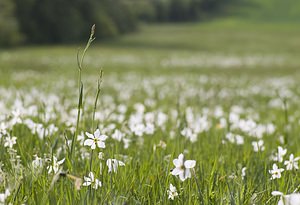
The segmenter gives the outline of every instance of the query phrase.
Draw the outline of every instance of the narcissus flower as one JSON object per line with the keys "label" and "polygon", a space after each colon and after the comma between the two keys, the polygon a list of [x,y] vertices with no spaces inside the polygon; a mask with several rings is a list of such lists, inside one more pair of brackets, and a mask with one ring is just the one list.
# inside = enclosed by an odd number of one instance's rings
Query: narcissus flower
{"label": "narcissus flower", "polygon": [[285,195],[281,192],[277,191],[273,191],[272,194],[274,196],[280,196],[280,201],[279,199],[278,205],[299,205],[300,203],[300,193],[294,193],[287,195]]}
{"label": "narcissus flower", "polygon": [[12,148],[14,144],[16,144],[17,137],[16,139],[16,137],[12,137],[8,136],[5,138],[4,147],[7,147]]}
{"label": "narcissus flower", "polygon": [[299,169],[298,165],[298,161],[300,158],[300,157],[298,157],[294,158],[294,156],[292,153],[289,157],[289,160],[284,162],[284,165],[286,165],[286,169],[288,170]]}
{"label": "narcissus flower", "polygon": [[269,172],[272,176],[271,175],[271,180],[278,178],[281,178],[281,172],[285,171],[284,170],[283,168],[277,168],[279,167],[275,164],[273,164],[273,170],[269,170]]}
{"label": "narcissus flower", "polygon": [[108,166],[108,172],[113,172],[111,171],[116,172],[117,172],[119,166],[125,166],[125,163],[121,161],[114,159],[109,159],[106,161],[106,165]]}
{"label": "narcissus flower", "polygon": [[183,181],[187,179],[187,178],[191,178],[191,173],[190,169],[194,168],[196,164],[196,161],[194,160],[184,160],[184,155],[181,153],[178,157],[178,159],[174,159],[173,161],[173,165],[174,163],[175,167],[172,171],[171,174],[175,176],[179,176],[180,180]]}
{"label": "narcissus flower", "polygon": [[102,186],[102,185],[101,181],[97,179],[96,180],[93,172],[89,172],[88,176],[84,176],[84,183],[81,185],[86,186],[92,186],[92,188],[97,189],[99,189],[97,188]]}
{"label": "narcissus flower", "polygon": [[169,194],[168,199],[174,200],[174,198],[178,196],[177,190],[176,187],[171,184],[170,185],[169,190],[167,190],[168,196]]}
{"label": "narcissus flower", "polygon": [[59,168],[62,163],[63,165],[63,163],[65,160],[65,158],[61,159],[63,160],[57,161],[57,159],[54,155],[52,158],[51,166],[50,164],[47,168],[48,170],[49,175],[52,171],[56,174],[59,170]]}
{"label": "narcissus flower", "polygon": [[101,135],[100,130],[98,129],[93,133],[95,134],[93,134],[86,132],[86,134],[88,137],[89,138],[84,141],[84,146],[90,146],[92,150],[96,148],[96,146],[100,148],[105,148],[105,144],[104,142],[107,138],[107,136],[105,135]]}
{"label": "narcissus flower", "polygon": [[0,204],[4,204],[2,205],[6,204],[5,201],[8,196],[10,196],[11,193],[10,192],[7,188],[4,193],[0,193]]}

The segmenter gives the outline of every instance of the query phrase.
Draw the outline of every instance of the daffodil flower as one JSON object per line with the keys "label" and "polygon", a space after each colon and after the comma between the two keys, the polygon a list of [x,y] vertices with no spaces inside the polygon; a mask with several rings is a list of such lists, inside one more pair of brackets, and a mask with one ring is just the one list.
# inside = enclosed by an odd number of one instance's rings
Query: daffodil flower
{"label": "daffodil flower", "polygon": [[175,166],[176,167],[172,170],[171,174],[175,176],[179,176],[180,180],[183,181],[187,179],[187,178],[191,178],[191,173],[190,169],[194,168],[196,164],[196,161],[194,160],[184,160],[184,155],[181,153],[178,157],[178,159],[174,159],[173,162],[173,163]]}
{"label": "daffodil flower", "polygon": [[281,192],[277,191],[273,191],[272,194],[274,196],[280,196],[280,201],[279,199],[278,205],[299,205],[300,203],[300,193],[294,193],[287,195],[285,195]]}
{"label": "daffodil flower", "polygon": [[47,168],[48,170],[49,175],[52,171],[56,174],[59,170],[60,165],[62,165],[65,160],[65,158],[61,159],[63,160],[57,161],[57,159],[54,155],[52,158],[51,166],[50,164]]}
{"label": "daffodil flower", "polygon": [[93,189],[99,189],[97,188],[102,186],[102,185],[101,181],[97,179],[95,179],[94,174],[93,172],[89,172],[88,176],[84,176],[84,183],[81,185],[86,186],[92,186]]}
{"label": "daffodil flower", "polygon": [[169,194],[168,199],[174,200],[174,198],[178,196],[177,190],[176,187],[171,184],[170,185],[169,190],[167,190],[168,196]]}
{"label": "daffodil flower", "polygon": [[275,164],[273,164],[273,170],[269,170],[269,172],[272,176],[271,175],[271,180],[278,178],[281,178],[281,172],[285,171],[284,170],[283,168],[277,168],[279,167]]}
{"label": "daffodil flower", "polygon": [[294,158],[294,156],[292,153],[289,157],[289,160],[284,162],[284,165],[286,165],[286,169],[288,170],[299,169],[298,165],[298,161],[300,158],[300,157],[298,157]]}
{"label": "daffodil flower", "polygon": [[86,134],[88,137],[89,138],[84,141],[84,146],[90,146],[92,150],[96,148],[96,146],[100,148],[105,148],[105,142],[104,142],[107,138],[107,136],[105,135],[101,135],[100,130],[98,129],[93,133],[95,134],[93,134],[86,132]]}
{"label": "daffodil flower", "polygon": [[106,163],[108,167],[108,172],[113,172],[111,171],[116,172],[117,172],[119,166],[125,166],[125,163],[121,161],[114,159],[108,159],[106,162]]}

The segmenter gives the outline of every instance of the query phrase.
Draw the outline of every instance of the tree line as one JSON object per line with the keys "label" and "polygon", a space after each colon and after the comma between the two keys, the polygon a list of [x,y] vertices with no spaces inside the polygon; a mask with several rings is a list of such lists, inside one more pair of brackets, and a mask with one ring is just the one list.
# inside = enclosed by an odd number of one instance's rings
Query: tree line
{"label": "tree line", "polygon": [[107,38],[116,36],[125,33],[135,31],[138,27],[139,22],[175,22],[204,20],[221,14],[226,14],[228,8],[239,0],[0,0],[0,45],[5,46],[17,45],[21,43],[72,43],[81,41],[87,38],[91,24],[96,24],[98,28],[96,34],[96,38]]}

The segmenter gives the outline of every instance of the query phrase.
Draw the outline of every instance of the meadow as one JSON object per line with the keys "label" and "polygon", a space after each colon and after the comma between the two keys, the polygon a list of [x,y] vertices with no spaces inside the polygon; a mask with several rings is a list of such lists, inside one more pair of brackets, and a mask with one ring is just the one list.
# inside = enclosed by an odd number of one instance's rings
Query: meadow
{"label": "meadow", "polygon": [[[223,20],[200,23],[153,25],[142,26],[139,32],[126,35],[118,39],[103,42],[93,41],[81,64],[80,58],[85,45],[53,46],[33,46],[0,50],[0,204],[234,204],[299,204],[300,183],[298,165],[299,156],[300,92],[299,87],[300,71],[300,27],[295,23],[259,23],[228,18]],[[78,69],[77,57],[78,47],[82,48],[79,53],[79,64],[83,69]]]}

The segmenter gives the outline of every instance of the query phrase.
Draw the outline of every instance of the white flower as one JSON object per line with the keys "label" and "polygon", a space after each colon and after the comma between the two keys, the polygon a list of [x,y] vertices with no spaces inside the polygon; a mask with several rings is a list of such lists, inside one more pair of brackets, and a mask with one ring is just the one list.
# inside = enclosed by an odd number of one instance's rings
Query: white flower
{"label": "white flower", "polygon": [[258,140],[260,141],[256,141],[252,142],[252,145],[255,152],[262,151],[264,151],[265,147],[264,146],[264,141],[262,140]]}
{"label": "white flower", "polygon": [[97,188],[102,186],[102,185],[101,181],[97,179],[95,179],[93,172],[89,172],[88,176],[84,176],[84,181],[83,186],[92,186],[92,188],[97,189],[99,189]]}
{"label": "white flower", "polygon": [[273,164],[273,170],[269,170],[269,172],[272,176],[271,175],[271,180],[278,178],[281,178],[281,172],[285,171],[284,170],[283,168],[277,168],[279,167],[275,164]]}
{"label": "white flower", "polygon": [[144,130],[146,134],[150,135],[154,133],[155,129],[154,124],[152,123],[146,123],[145,129]]}
{"label": "white flower", "polygon": [[229,142],[235,144],[240,145],[244,144],[244,138],[242,136],[233,134],[234,133],[227,133],[225,137]]}
{"label": "white flower", "polygon": [[286,165],[286,169],[288,170],[299,169],[298,165],[298,161],[300,158],[300,157],[298,157],[294,158],[294,156],[292,153],[289,157],[289,160],[284,162],[284,165]]}
{"label": "white flower", "polygon": [[104,153],[103,152],[99,152],[98,157],[101,161],[102,160],[104,159]]}
{"label": "white flower", "polygon": [[113,172],[111,171],[116,172],[117,172],[118,166],[125,166],[125,163],[121,161],[114,159],[109,159],[106,161],[106,165],[108,166],[108,172]]}
{"label": "white flower", "polygon": [[7,136],[5,139],[4,146],[5,147],[7,147],[12,148],[15,143],[16,145],[16,139],[18,138],[14,137]]}
{"label": "white flower", "polygon": [[277,191],[273,191],[272,194],[274,196],[280,196],[280,201],[279,199],[278,205],[300,205],[300,193],[294,193],[287,195],[285,195],[281,192]]}
{"label": "white flower", "polygon": [[80,145],[83,145],[84,143],[84,137],[85,139],[84,134],[82,131],[77,137],[77,141],[79,141]]}
{"label": "white flower", "polygon": [[0,140],[2,135],[6,135],[7,133],[7,128],[8,128],[6,124],[3,122],[1,122],[0,125]]}
{"label": "white flower", "polygon": [[241,171],[241,175],[242,179],[244,179],[246,175],[246,169],[248,168],[244,167],[243,167]]}
{"label": "white flower", "polygon": [[183,181],[188,178],[191,178],[191,173],[190,169],[194,168],[196,164],[196,161],[194,160],[184,160],[184,155],[181,153],[178,157],[178,159],[174,159],[173,162],[173,163],[175,166],[171,173],[172,175],[177,176],[179,175],[180,180]]}
{"label": "white flower", "polygon": [[283,156],[287,153],[287,149],[284,149],[280,146],[278,146],[278,154],[277,152],[276,157],[278,162],[283,162]]}
{"label": "white flower", "polygon": [[50,164],[47,168],[48,170],[49,175],[52,171],[56,174],[59,170],[59,166],[65,161],[65,158],[61,159],[63,160],[57,161],[57,159],[54,155],[52,158],[51,166]]}
{"label": "white flower", "polygon": [[116,140],[120,142],[124,136],[124,132],[123,134],[120,130],[116,129],[112,135],[111,137]]}
{"label": "white flower", "polygon": [[145,125],[141,123],[137,123],[137,124],[132,125],[130,128],[132,132],[136,135],[140,137],[143,136],[145,129]]}
{"label": "white flower", "polygon": [[85,146],[89,146],[92,148],[90,149],[95,149],[97,144],[97,147],[101,148],[105,148],[105,144],[104,142],[107,138],[107,136],[105,135],[101,135],[100,131],[98,128],[94,133],[94,135],[90,133],[86,132],[86,134],[88,137],[89,138],[85,140],[84,143]]}
{"label": "white flower", "polygon": [[124,149],[128,149],[129,145],[130,147],[131,140],[126,138],[122,138],[124,139],[122,140],[124,144]]}
{"label": "white flower", "polygon": [[4,204],[3,205],[5,204],[6,197],[7,199],[8,195],[9,197],[11,193],[10,192],[7,188],[5,191],[5,193],[0,193],[0,204]]}
{"label": "white flower", "polygon": [[190,128],[187,127],[185,128],[181,131],[181,135],[182,135],[188,139],[192,142],[196,142],[197,140],[197,134],[193,132],[194,131]]}
{"label": "white flower", "polygon": [[36,155],[34,155],[35,158],[32,162],[32,167],[35,169],[39,169],[43,167],[43,159],[39,157]]}
{"label": "white flower", "polygon": [[174,197],[178,196],[178,194],[176,188],[176,187],[171,184],[170,185],[169,190],[167,190],[168,196],[169,194],[168,199],[174,200]]}
{"label": "white flower", "polygon": [[163,149],[165,149],[167,145],[164,141],[163,142],[161,139],[159,143],[154,145],[153,148],[154,151],[156,151],[156,148],[161,147]]}

